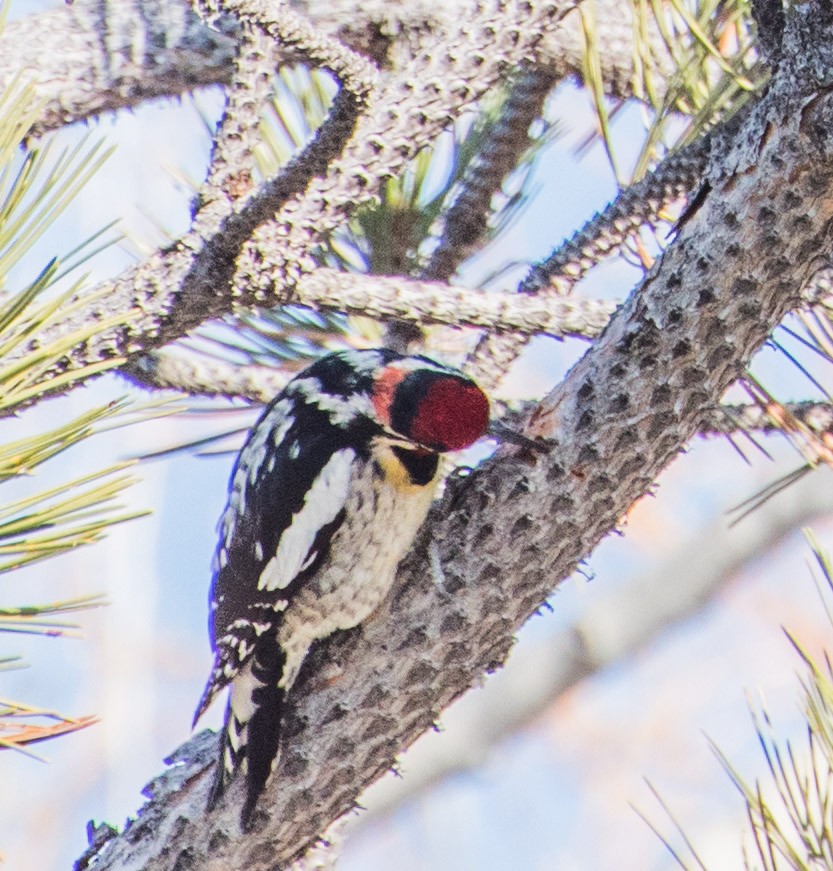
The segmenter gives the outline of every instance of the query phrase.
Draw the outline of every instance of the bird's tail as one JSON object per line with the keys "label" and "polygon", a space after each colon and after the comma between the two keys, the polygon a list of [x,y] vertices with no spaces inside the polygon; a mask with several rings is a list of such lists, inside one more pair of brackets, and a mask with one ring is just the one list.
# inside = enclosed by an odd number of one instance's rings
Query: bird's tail
{"label": "bird's tail", "polygon": [[238,771],[242,771],[246,774],[247,790],[246,798],[241,814],[241,826],[244,831],[249,829],[254,808],[279,757],[282,721],[286,690],[278,685],[283,675],[285,656],[278,644],[260,646],[247,665],[231,682],[231,689],[221,741],[219,757],[207,807],[209,811],[215,807]]}

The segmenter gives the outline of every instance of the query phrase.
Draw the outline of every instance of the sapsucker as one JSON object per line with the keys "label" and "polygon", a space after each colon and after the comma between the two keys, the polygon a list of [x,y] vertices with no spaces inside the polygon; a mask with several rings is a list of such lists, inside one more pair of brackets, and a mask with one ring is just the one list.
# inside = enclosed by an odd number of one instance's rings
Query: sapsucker
{"label": "sapsucker", "polygon": [[302,372],[271,402],[249,434],[232,471],[228,502],[220,521],[210,600],[210,635],[215,656],[213,668],[195,716],[195,723],[221,688],[231,686],[209,809],[213,808],[238,770],[247,777],[247,793],[240,824],[247,829],[256,803],[279,756],[284,702],[314,641],[360,624],[377,608],[390,589],[397,569],[425,518],[440,474],[440,454],[469,447],[487,431],[490,408],[485,394],[462,373],[421,356],[404,356],[385,349],[330,353]]}

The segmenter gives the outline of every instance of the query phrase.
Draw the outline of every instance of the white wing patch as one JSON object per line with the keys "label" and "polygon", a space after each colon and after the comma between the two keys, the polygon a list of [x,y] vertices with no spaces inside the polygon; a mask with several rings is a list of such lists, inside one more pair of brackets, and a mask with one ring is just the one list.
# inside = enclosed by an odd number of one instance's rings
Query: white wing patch
{"label": "white wing patch", "polygon": [[346,360],[355,371],[361,374],[372,374],[382,365],[382,355],[376,351],[370,350],[349,350],[341,353],[342,359]]}
{"label": "white wing patch", "polygon": [[344,505],[347,498],[355,454],[351,448],[346,448],[334,453],[313,483],[306,495],[302,508],[293,515],[290,525],[281,535],[276,553],[266,565],[258,581],[258,589],[271,591],[286,588],[304,567],[317,534],[322,527],[332,522]]}

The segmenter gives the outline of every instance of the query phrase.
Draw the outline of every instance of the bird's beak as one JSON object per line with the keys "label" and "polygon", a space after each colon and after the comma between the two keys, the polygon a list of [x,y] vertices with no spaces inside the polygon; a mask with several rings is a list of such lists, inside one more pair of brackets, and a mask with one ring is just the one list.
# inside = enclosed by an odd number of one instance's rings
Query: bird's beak
{"label": "bird's beak", "polygon": [[486,432],[490,436],[501,442],[513,444],[540,453],[545,453],[549,451],[551,446],[544,441],[531,439],[521,434],[510,428],[498,420],[491,420]]}

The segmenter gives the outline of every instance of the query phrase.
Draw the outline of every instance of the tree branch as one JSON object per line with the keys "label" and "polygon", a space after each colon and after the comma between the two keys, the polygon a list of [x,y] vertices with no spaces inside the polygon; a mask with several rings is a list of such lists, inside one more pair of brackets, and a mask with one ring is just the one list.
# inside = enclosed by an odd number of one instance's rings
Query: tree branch
{"label": "tree branch", "polygon": [[[311,269],[307,252],[323,235],[336,229],[356,208],[373,200],[383,177],[402,168],[424,146],[429,144],[463,107],[471,105],[499,81],[502,74],[538,52],[543,37],[553,31],[572,3],[566,0],[532,0],[519,4],[496,4],[487,0],[474,3],[470,16],[457,23],[441,50],[435,44],[418,55],[397,77],[384,80],[368,113],[359,120],[355,133],[343,155],[330,166],[326,175],[311,184],[303,196],[290,200],[269,223],[259,227],[238,255],[234,286],[245,288],[256,286],[263,295],[292,291],[300,274]],[[468,22],[477,19],[478,27],[469,27]]]}
{"label": "tree branch", "polygon": [[[550,303],[571,293],[576,284],[599,262],[619,252],[626,241],[644,225],[658,223],[660,213],[675,201],[688,196],[700,182],[711,151],[711,137],[703,136],[688,146],[667,156],[658,166],[639,181],[621,190],[614,200],[559,246],[544,260],[532,266],[519,287],[519,293],[534,293]],[[466,372],[486,388],[494,388],[527,344],[529,337],[522,335],[495,335],[487,332],[480,340],[466,364]]]}
{"label": "tree branch", "polygon": [[548,70],[522,67],[511,87],[500,114],[500,118],[481,151],[469,166],[461,182],[459,194],[441,218],[443,224],[438,243],[421,273],[422,279],[439,281],[450,279],[459,266],[477,247],[486,231],[494,193],[499,190],[506,176],[515,169],[522,154],[529,148],[530,140],[528,135],[530,126],[541,114],[545,100],[557,81]]}
{"label": "tree branch", "polygon": [[[239,32],[237,23],[227,16],[217,22],[218,32],[204,26],[185,0],[169,0],[162,4],[149,0],[77,0],[72,4],[10,22],[0,36],[0,89],[6,89],[18,73],[30,74],[44,102],[43,115],[34,135],[117,109],[133,108],[150,99],[182,95],[197,88],[230,82]],[[346,0],[308,0],[306,6],[316,26],[387,68],[404,64],[422,44],[442,39],[449,24],[471,14],[469,0],[449,0],[441,5],[429,0],[392,0],[357,4]],[[626,8],[616,0],[598,0],[599,39],[605,46],[602,74],[612,96],[632,97],[635,72],[631,38],[633,26]],[[583,50],[576,16],[572,15],[558,31],[545,37],[541,60],[555,78],[581,77]],[[657,33],[652,42],[652,53],[671,68],[667,49]]]}
{"label": "tree branch", "polygon": [[168,348],[144,355],[118,370],[137,385],[157,389],[174,389],[194,395],[245,399],[256,403],[268,403],[287,384],[288,376],[282,371],[268,366],[252,365],[243,366],[197,354],[172,353]]}
{"label": "tree branch", "polygon": [[[481,2],[474,7],[482,26],[472,28],[458,22],[456,41],[441,52],[420,54],[400,76],[385,81],[376,94],[371,109],[361,117],[341,158],[345,130],[352,127],[363,92],[340,91],[319,134],[276,178],[265,183],[230,213],[222,199],[214,200],[199,212],[194,228],[180,240],[95,291],[97,300],[52,331],[63,334],[81,324],[101,320],[112,314],[139,313],[125,326],[105,330],[68,353],[59,369],[72,370],[89,362],[152,350],[185,334],[208,318],[220,316],[236,306],[289,303],[299,278],[315,268],[310,250],[361,205],[371,201],[386,177],[402,169],[421,147],[431,141],[461,109],[474,103],[504,72],[532,54],[569,7],[568,0],[529,0],[519,6]],[[276,26],[269,30],[303,52],[302,40]],[[279,17],[286,11],[280,6],[274,14]]]}
{"label": "tree branch", "polygon": [[[437,222],[440,226],[435,249],[419,271],[420,279],[438,281],[449,280],[463,262],[475,251],[486,235],[494,196],[501,188],[506,177],[516,169],[522,156],[532,144],[529,135],[530,125],[540,116],[547,96],[557,82],[549,70],[523,64],[512,82],[496,122],[488,131],[476,155],[446,202]],[[394,349],[405,351],[423,337],[419,327],[402,320],[394,320],[387,326],[387,344]]]}
{"label": "tree branch", "polygon": [[300,279],[296,302],[315,308],[326,308],[378,318],[397,318],[419,323],[479,327],[500,332],[515,332],[527,335],[542,334],[558,337],[596,338],[618,305],[617,301],[570,298],[547,300],[512,293],[492,292],[400,277],[350,273],[320,268]]}
{"label": "tree branch", "polygon": [[676,201],[687,196],[701,183],[710,153],[711,137],[703,136],[690,145],[670,154],[658,166],[639,181],[623,189],[612,202],[557,248],[544,260],[532,266],[520,287],[522,293],[533,293],[546,289],[553,289],[562,294],[568,293],[581,278],[604,258],[617,253],[628,238],[646,224],[658,223],[660,213]]}
{"label": "tree branch", "polygon": [[218,31],[208,30],[184,0],[159,3],[154,0],[82,0],[6,24],[0,37],[0,89],[5,90],[19,75],[31,80],[44,104],[41,120],[31,134],[35,135],[110,111],[134,107],[154,98],[176,96],[203,86],[229,83],[236,49],[237,27],[230,19],[218,24]]}
{"label": "tree branch", "polygon": [[[764,409],[754,403],[740,405],[721,405],[708,413],[701,429],[701,434],[708,436],[730,435],[745,432],[775,433],[784,431],[783,423],[776,420]],[[833,405],[826,402],[803,401],[783,404],[786,412],[815,433],[833,433]]]}

